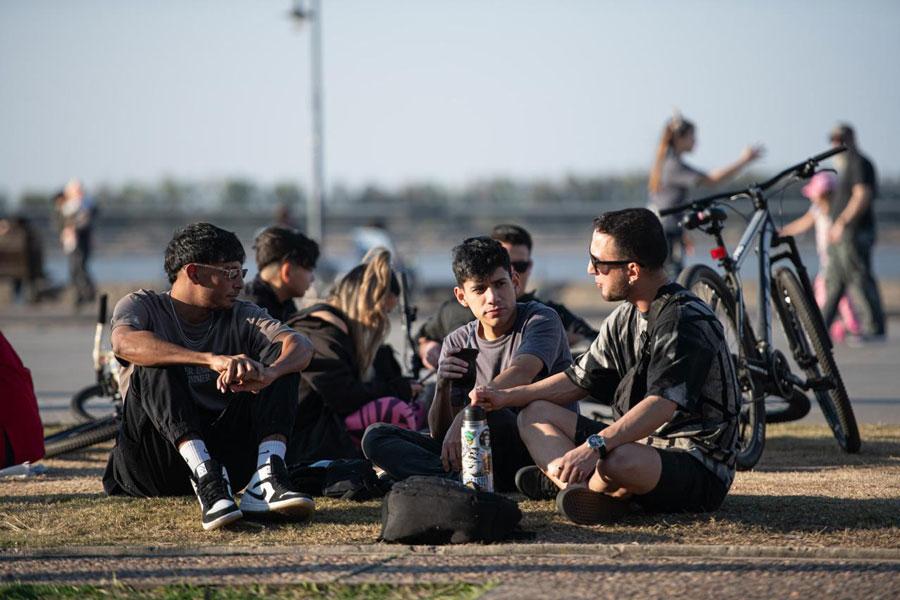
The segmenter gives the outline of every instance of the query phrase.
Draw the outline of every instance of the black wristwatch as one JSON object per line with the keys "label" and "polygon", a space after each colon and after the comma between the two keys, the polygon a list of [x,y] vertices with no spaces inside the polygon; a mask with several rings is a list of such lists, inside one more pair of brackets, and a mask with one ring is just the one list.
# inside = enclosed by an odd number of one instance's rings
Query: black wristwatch
{"label": "black wristwatch", "polygon": [[596,434],[592,434],[587,439],[587,443],[589,447],[597,452],[600,459],[605,459],[608,453],[605,437]]}

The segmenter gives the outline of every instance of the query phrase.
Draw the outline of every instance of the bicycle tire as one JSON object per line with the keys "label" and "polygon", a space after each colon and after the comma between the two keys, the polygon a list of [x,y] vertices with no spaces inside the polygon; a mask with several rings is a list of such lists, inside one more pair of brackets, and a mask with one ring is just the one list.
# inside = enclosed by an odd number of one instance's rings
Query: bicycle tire
{"label": "bicycle tire", "polygon": [[81,390],[73,396],[70,402],[70,412],[81,422],[89,422],[97,420],[98,416],[89,412],[85,407],[86,403],[93,398],[105,398],[100,385],[92,385]]}
{"label": "bicycle tire", "polygon": [[[678,283],[688,289],[709,305],[722,324],[728,346],[735,363],[735,371],[739,374],[742,396],[738,427],[738,447],[736,457],[736,465],[739,470],[751,470],[762,456],[765,444],[766,419],[763,398],[757,390],[749,371],[741,363],[740,356],[754,355],[755,349],[746,331],[739,335],[737,329],[737,310],[735,298],[723,279],[716,271],[705,265],[694,265],[682,271],[678,278]],[[739,352],[738,343],[743,347],[743,353]]]}
{"label": "bicycle tire", "polygon": [[107,417],[107,418],[83,424],[55,434],[45,439],[45,450],[44,459],[68,453],[111,440],[115,438],[119,429],[120,423],[118,417]]}
{"label": "bicycle tire", "polygon": [[817,312],[817,306],[804,290],[795,273],[786,267],[776,271],[773,281],[776,305],[784,330],[790,341],[795,360],[809,378],[830,377],[835,385],[831,389],[814,389],[814,394],[831,429],[841,448],[848,453],[855,453],[860,450],[861,442],[857,423],[844,385],[831,351],[822,320]]}

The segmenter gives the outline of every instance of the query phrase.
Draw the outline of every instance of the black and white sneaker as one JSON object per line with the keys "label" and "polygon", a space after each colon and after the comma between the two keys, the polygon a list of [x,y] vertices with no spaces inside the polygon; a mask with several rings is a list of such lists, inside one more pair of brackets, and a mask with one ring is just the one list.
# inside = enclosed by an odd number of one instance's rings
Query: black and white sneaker
{"label": "black and white sneaker", "polygon": [[240,505],[243,512],[249,516],[261,517],[276,516],[288,517],[294,520],[304,520],[310,517],[315,509],[315,503],[313,499],[292,489],[290,479],[284,462],[281,457],[273,455],[256,471],[244,491]]}
{"label": "black and white sneaker", "polygon": [[213,530],[238,520],[243,516],[234,499],[233,495],[225,468],[217,460],[211,459],[200,464],[190,480],[201,506],[202,518],[202,526],[204,530]]}
{"label": "black and white sneaker", "polygon": [[560,489],[535,465],[520,468],[515,475],[515,484],[517,489],[529,499],[538,500],[551,500],[555,498]]}

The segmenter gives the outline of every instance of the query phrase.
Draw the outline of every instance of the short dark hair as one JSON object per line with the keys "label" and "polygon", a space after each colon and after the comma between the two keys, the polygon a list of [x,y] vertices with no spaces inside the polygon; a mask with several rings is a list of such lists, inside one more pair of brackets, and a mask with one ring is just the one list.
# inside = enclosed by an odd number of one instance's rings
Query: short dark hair
{"label": "short dark hair", "polygon": [[508,252],[498,241],[485,236],[468,238],[461,244],[452,249],[452,267],[457,283],[461,288],[466,281],[473,280],[478,281],[488,279],[499,268],[503,268],[511,275],[510,261]]}
{"label": "short dark hair", "polygon": [[174,283],[181,268],[190,263],[199,263],[203,264],[231,262],[235,261],[243,264],[245,257],[244,249],[238,238],[233,232],[227,231],[208,223],[201,222],[188,225],[176,231],[165,252],[164,266],[170,283]]}
{"label": "short dark hair", "polygon": [[595,218],[593,222],[594,230],[612,237],[620,251],[624,254],[623,259],[631,259],[650,269],[662,268],[668,255],[668,246],[661,222],[655,213],[645,208],[630,208],[621,210],[606,212]]}
{"label": "short dark hair", "polygon": [[320,249],[316,242],[295,229],[281,226],[272,226],[263,230],[255,239],[254,246],[257,266],[259,270],[273,263],[287,261],[310,270],[314,269],[320,254]]}
{"label": "short dark hair", "polygon": [[532,249],[532,239],[528,231],[521,227],[513,224],[497,224],[492,231],[490,237],[495,240],[512,245],[526,245],[530,253]]}

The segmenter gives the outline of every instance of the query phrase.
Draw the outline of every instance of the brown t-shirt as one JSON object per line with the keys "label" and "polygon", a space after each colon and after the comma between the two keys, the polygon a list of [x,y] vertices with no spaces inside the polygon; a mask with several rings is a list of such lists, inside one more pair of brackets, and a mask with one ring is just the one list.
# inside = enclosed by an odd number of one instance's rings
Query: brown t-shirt
{"label": "brown t-shirt", "polygon": [[[177,317],[168,291],[162,293],[141,289],[122,298],[115,307],[111,323],[112,330],[123,325],[142,331],[151,331],[162,340],[199,352],[209,352],[220,355],[230,355],[245,354],[257,361],[277,336],[283,333],[293,333],[292,329],[274,319],[263,309],[252,303],[239,300],[229,309],[213,311],[206,321],[196,324],[185,322]],[[225,408],[225,398],[215,387],[217,373],[203,366],[184,366],[190,387],[194,393],[194,399],[201,407],[218,411]],[[123,371],[120,381],[120,389],[124,399],[127,395],[129,381],[133,368],[131,364]]]}

